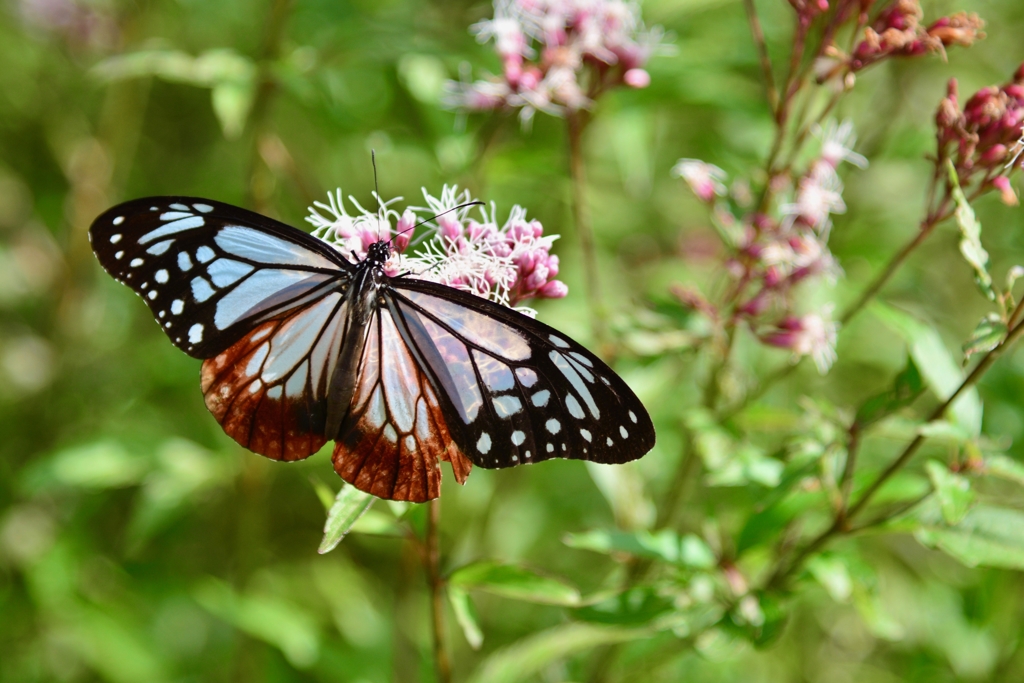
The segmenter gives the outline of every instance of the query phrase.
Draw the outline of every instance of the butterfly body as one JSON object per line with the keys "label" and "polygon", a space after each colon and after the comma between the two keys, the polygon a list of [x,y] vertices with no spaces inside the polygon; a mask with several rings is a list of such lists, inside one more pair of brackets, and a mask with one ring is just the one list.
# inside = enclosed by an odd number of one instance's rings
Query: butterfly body
{"label": "butterfly body", "polygon": [[348,482],[379,497],[420,502],[440,495],[440,460],[448,460],[458,481],[464,482],[472,467],[501,468],[559,457],[617,464],[638,458],[654,446],[654,430],[646,410],[625,383],[596,356],[552,328],[512,310],[463,291],[407,276],[388,277],[384,269],[392,248],[385,240],[370,246],[364,259],[352,262],[314,236],[273,220],[217,201],[185,197],[139,199],[114,207],[97,218],[89,231],[94,250],[105,270],[143,297],[171,341],[188,354],[204,360],[201,381],[206,404],[227,433],[241,445],[270,458],[290,461],[308,457],[333,439],[335,470]]}

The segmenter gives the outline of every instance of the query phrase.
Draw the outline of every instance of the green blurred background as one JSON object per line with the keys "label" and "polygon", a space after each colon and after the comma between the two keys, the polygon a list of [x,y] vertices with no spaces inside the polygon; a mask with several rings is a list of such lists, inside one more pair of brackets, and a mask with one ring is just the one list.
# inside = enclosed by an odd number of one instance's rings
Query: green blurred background
{"label": "green blurred background", "polygon": [[[570,297],[538,305],[541,317],[585,342],[589,341],[577,241],[571,227],[564,122],[541,114],[526,132],[512,114],[459,116],[438,106],[443,80],[458,77],[461,63],[497,72],[497,58],[468,33],[469,25],[492,14],[488,3],[403,0],[139,1],[3,0],[0,6],[0,681],[247,681],[396,681],[431,679],[427,601],[419,559],[403,538],[356,533],[325,557],[316,554],[325,515],[311,479],[339,488],[325,452],[293,466],[272,463],[240,449],[223,434],[202,403],[196,362],[172,347],[131,292],[104,275],[90,252],[85,231],[94,217],[115,202],[146,195],[188,194],[245,205],[299,226],[309,204],[337,186],[368,204],[373,184],[369,149],[377,149],[381,193],[421,204],[421,191],[456,182],[506,212],[518,202],[555,234]],[[589,186],[607,308],[631,350],[620,369],[652,409],[660,434],[657,448],[622,476],[646,491],[614,512],[581,462],[563,462],[499,472],[476,470],[464,488],[444,479],[442,545],[445,568],[482,558],[520,561],[570,579],[587,593],[607,584],[616,563],[562,544],[564,533],[651,520],[651,505],[662,499],[679,455],[679,419],[698,393],[692,354],[665,340],[668,287],[675,282],[713,283],[716,247],[703,208],[668,171],[679,157],[700,157],[740,176],[761,167],[773,135],[741,0],[652,0],[643,4],[645,21],[673,31],[676,54],[652,59],[650,88],[612,93],[600,102],[586,140]],[[670,633],[630,647],[611,680],[764,681],[1011,681],[1024,677],[1024,582],[1017,572],[968,569],[897,534],[863,541],[881,599],[870,609],[834,602],[821,587],[805,590],[781,640],[763,651],[735,639],[703,643],[699,651]],[[836,218],[832,244],[847,277],[824,298],[846,303],[915,229],[924,205],[935,110],[949,76],[960,79],[962,93],[1007,80],[1023,59],[1024,6],[1017,0],[925,2],[927,18],[964,8],[989,21],[987,40],[940,57],[894,62],[864,74],[838,114],[854,120],[871,167],[846,176],[848,213]],[[900,340],[866,315],[841,335],[837,367],[824,379],[807,367],[766,398],[760,426],[798,421],[797,397],[813,393],[846,409],[886,385],[905,357]],[[945,225],[905,267],[883,296],[933,322],[951,349],[956,350],[987,309],[957,253],[955,228]],[[498,648],[570,618],[562,609],[479,596],[484,648],[474,653],[451,623],[456,678],[462,680]],[[982,385],[988,433],[1013,442],[1009,453],[1021,458],[1024,354],[1006,358]],[[754,486],[710,489],[693,488],[680,527],[733,526],[765,491]],[[989,197],[977,207],[997,277],[1024,258],[1021,213]],[[774,54],[788,47],[792,10],[781,0],[758,2]],[[583,680],[597,664],[584,653],[545,666],[537,681]],[[785,355],[740,342],[740,355],[750,378],[784,362]],[[143,51],[149,56],[113,64],[108,57]]]}

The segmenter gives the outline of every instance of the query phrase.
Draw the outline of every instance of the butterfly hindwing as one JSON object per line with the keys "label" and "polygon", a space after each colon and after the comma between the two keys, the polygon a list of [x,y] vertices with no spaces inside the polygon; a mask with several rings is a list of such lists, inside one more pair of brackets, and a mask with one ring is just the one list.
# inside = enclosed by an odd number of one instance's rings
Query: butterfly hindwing
{"label": "butterfly hindwing", "polygon": [[637,459],[654,447],[654,430],[649,415],[635,394],[606,364],[583,347],[545,324],[483,299],[433,283],[402,278],[393,282],[396,303],[420,350],[429,346],[430,352],[422,354],[440,390],[451,405],[450,432],[475,465],[487,468],[507,467],[557,457],[589,460],[602,463],[622,463]]}
{"label": "butterfly hindwing", "polygon": [[202,388],[207,406],[229,436],[256,453],[278,460],[294,460],[304,458],[316,452],[328,439],[325,428],[330,381],[337,367],[338,351],[345,342],[348,302],[342,292],[334,291],[311,304],[260,324],[248,334],[219,355],[204,362],[202,372]]}
{"label": "butterfly hindwing", "polygon": [[91,245],[104,268],[116,279],[130,287],[145,300],[162,328],[174,344],[193,357],[208,358],[224,351],[260,321],[315,300],[347,279],[353,267],[331,248],[308,234],[264,216],[211,200],[183,197],[153,197],[120,204],[101,215],[90,228]]}
{"label": "butterfly hindwing", "polygon": [[333,456],[334,467],[341,477],[358,488],[382,498],[419,502],[435,498],[440,494],[441,474],[439,464],[441,460],[450,461],[457,480],[462,484],[470,472],[471,463],[459,449],[449,430],[449,423],[430,378],[419,362],[414,348],[408,345],[389,309],[382,307],[376,310],[366,329],[366,338],[355,379],[356,385],[349,411],[341,426]]}

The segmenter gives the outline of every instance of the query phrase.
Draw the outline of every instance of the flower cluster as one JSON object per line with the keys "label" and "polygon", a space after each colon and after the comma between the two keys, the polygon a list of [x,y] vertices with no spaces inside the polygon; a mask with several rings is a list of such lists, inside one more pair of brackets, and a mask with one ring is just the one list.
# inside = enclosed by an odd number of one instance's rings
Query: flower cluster
{"label": "flower cluster", "polygon": [[73,47],[85,47],[102,50],[112,47],[117,40],[117,27],[115,19],[109,12],[103,11],[103,5],[79,0],[20,0],[19,8],[23,21],[34,29],[62,37]]}
{"label": "flower cluster", "polygon": [[952,161],[962,184],[967,184],[976,174],[981,176],[981,189],[996,189],[1007,204],[1016,204],[1017,200],[1009,181],[1009,175],[1015,169],[1024,130],[1024,64],[1015,73],[1012,82],[999,86],[989,86],[978,91],[960,109],[957,83],[955,79],[949,82],[948,90],[936,113],[938,156],[940,162],[948,159]]}
{"label": "flower cluster", "polygon": [[[455,186],[445,186],[439,198],[423,192],[427,206],[407,208],[400,214],[391,206],[402,198],[383,201],[378,196],[379,212],[368,211],[350,196],[349,200],[356,210],[354,215],[346,211],[341,191],[329,195],[329,203],[315,202],[306,220],[314,226],[314,235],[335,247],[349,260],[355,262],[365,258],[370,245],[384,239],[392,240],[393,253],[383,269],[392,277],[401,273],[461,289],[510,307],[532,298],[561,298],[567,294],[567,286],[558,279],[559,259],[549,252],[557,236],[545,236],[540,221],[526,219],[526,210],[517,205],[513,207],[507,220],[499,227],[493,203],[488,209],[473,199],[467,189],[461,192]],[[479,220],[469,217],[474,207],[479,209]],[[414,240],[416,229],[421,227],[422,234]],[[415,241],[421,246],[416,252],[411,249]],[[421,223],[420,214],[428,214]]]}
{"label": "flower cluster", "polygon": [[[931,53],[943,54],[946,48],[954,45],[967,47],[984,36],[981,30],[985,23],[975,14],[961,12],[941,18],[926,26],[923,23],[923,13],[918,0],[897,0],[881,11],[870,25],[864,28],[863,37],[848,55],[831,43],[816,64],[816,73],[819,82],[842,79],[881,61],[893,57],[910,57]],[[840,9],[832,23],[840,23],[846,19],[848,1]],[[861,11],[864,18],[874,0],[863,0]]]}
{"label": "flower cluster", "polygon": [[519,107],[523,121],[529,120],[537,109],[555,116],[586,108],[600,92],[619,84],[641,89],[649,84],[650,77],[644,66],[661,43],[663,33],[659,27],[645,29],[636,3],[621,0],[494,0],[494,18],[477,23],[471,29],[481,43],[493,41],[502,65],[502,76],[473,82],[449,82],[445,104],[454,108],[476,111]]}
{"label": "flower cluster", "polygon": [[[724,172],[716,167],[693,160],[681,160],[672,171],[688,183],[697,197],[711,206],[724,234],[730,237],[726,269],[735,282],[726,305],[734,322],[744,322],[763,344],[790,350],[795,357],[810,356],[823,374],[835,360],[836,325],[831,318],[831,307],[827,306],[819,311],[798,315],[793,294],[797,285],[815,278],[835,279],[841,272],[827,245],[831,224],[830,216],[845,211],[842,195],[843,185],[837,173],[838,166],[844,162],[863,168],[868,161],[853,150],[855,135],[851,123],[829,123],[816,131],[821,142],[819,151],[803,173],[792,181],[791,201],[780,203],[774,216],[757,211],[737,219],[722,199],[727,197]],[[720,320],[723,315],[710,303],[696,300],[694,293],[680,290],[677,294],[684,304]]]}

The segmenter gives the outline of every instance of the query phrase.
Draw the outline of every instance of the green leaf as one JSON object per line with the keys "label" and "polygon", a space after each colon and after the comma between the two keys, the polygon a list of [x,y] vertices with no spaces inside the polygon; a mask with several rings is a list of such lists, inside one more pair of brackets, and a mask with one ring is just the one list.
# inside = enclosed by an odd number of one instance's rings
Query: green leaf
{"label": "green leaf", "polygon": [[653,620],[675,609],[673,597],[661,594],[658,589],[652,586],[637,586],[591,603],[574,611],[574,615],[581,620],[600,623],[636,626],[649,623]]}
{"label": "green leaf", "polygon": [[116,441],[101,441],[95,443],[69,448],[61,451],[27,469],[23,482],[26,489],[33,493],[55,487],[65,487],[89,489],[121,488],[139,484],[153,468],[152,458],[131,454]]}
{"label": "green leaf", "polygon": [[334,549],[351,529],[356,522],[370,507],[375,499],[372,495],[359,490],[353,486],[343,484],[335,499],[334,503],[329,511],[325,525],[323,539],[318,549],[319,554],[324,554]]}
{"label": "green leaf", "polygon": [[644,557],[695,568],[709,568],[715,566],[716,558],[708,545],[693,533],[681,538],[673,531],[666,529],[657,532],[643,531],[628,532],[624,531],[594,530],[577,534],[567,534],[563,542],[570,547],[608,554],[617,553],[625,553],[640,557]]}
{"label": "green leaf", "polygon": [[473,650],[478,650],[482,646],[483,638],[475,608],[469,594],[460,588],[453,586],[449,583],[446,591],[457,622],[460,626],[467,641]]}
{"label": "green leaf", "polygon": [[575,587],[560,579],[542,575],[521,566],[488,561],[484,561],[464,566],[454,571],[449,577],[448,582],[449,586],[459,590],[480,590],[507,598],[552,605],[575,606],[580,603],[580,593]]}
{"label": "green leaf", "polygon": [[996,348],[1005,338],[1008,332],[1008,327],[997,314],[989,314],[976,327],[971,337],[963,346],[964,359],[965,363],[973,354],[986,352]]}
{"label": "green leaf", "polygon": [[951,160],[947,159],[946,163],[953,199],[956,204],[955,217],[961,233],[960,250],[962,255],[974,271],[976,283],[981,291],[989,299],[995,302],[997,295],[992,285],[992,278],[988,271],[989,256],[981,243],[981,225],[978,221],[972,207],[961,189],[956,171]]}
{"label": "green leaf", "polygon": [[984,473],[988,475],[1010,481],[1018,484],[1024,486],[1024,464],[1010,458],[1002,454],[993,454],[985,457],[985,464]]}
{"label": "green leaf", "polygon": [[835,602],[844,603],[849,601],[853,591],[853,582],[845,563],[837,556],[830,554],[821,554],[813,557],[806,565],[808,571],[825,589]]}
{"label": "green leaf", "polygon": [[217,49],[208,51],[196,57],[179,50],[155,50],[141,51],[109,58],[99,63],[92,71],[101,79],[109,81],[143,77],[159,77],[172,82],[178,82],[212,89],[212,106],[226,138],[235,139],[241,134],[251,109],[255,94],[257,70],[255,64],[249,59],[231,50]]}
{"label": "green leaf", "polygon": [[927,524],[914,534],[923,545],[940,549],[969,567],[982,566],[1023,570],[1024,566],[1024,512],[1008,508],[980,505],[968,511],[958,525],[950,527],[942,524],[940,519],[925,520]]}
{"label": "green leaf", "polygon": [[940,505],[941,514],[946,523],[950,525],[957,525],[967,513],[974,498],[974,494],[970,486],[970,481],[965,477],[951,472],[946,465],[935,460],[931,460],[926,463],[925,468],[936,492]]}
{"label": "green leaf", "polygon": [[601,626],[584,623],[570,623],[537,633],[495,652],[486,658],[469,679],[469,683],[514,683],[536,679],[536,674],[555,662],[595,647],[645,638],[653,634],[649,629],[631,629]]}
{"label": "green leaf", "polygon": [[904,370],[895,378],[892,388],[870,398],[862,404],[857,413],[856,420],[862,427],[869,425],[890,414],[913,403],[925,389],[924,380],[912,356],[908,356]]}
{"label": "green leaf", "polygon": [[251,636],[278,648],[292,665],[300,669],[305,669],[313,665],[319,657],[320,643],[320,633],[312,616],[293,603],[268,595],[241,595],[236,593],[227,584],[211,578],[198,585],[193,592],[194,597],[203,608]]}
{"label": "green leaf", "polygon": [[[935,328],[906,313],[877,301],[872,304],[873,314],[904,339],[909,348],[909,352],[927,385],[940,399],[945,400],[963,383],[964,377],[960,364],[954,360]],[[954,421],[974,435],[980,434],[982,418],[982,404],[976,388],[972,387],[964,392],[952,405],[950,411]]]}

